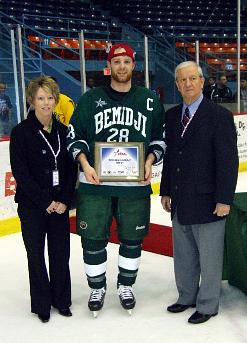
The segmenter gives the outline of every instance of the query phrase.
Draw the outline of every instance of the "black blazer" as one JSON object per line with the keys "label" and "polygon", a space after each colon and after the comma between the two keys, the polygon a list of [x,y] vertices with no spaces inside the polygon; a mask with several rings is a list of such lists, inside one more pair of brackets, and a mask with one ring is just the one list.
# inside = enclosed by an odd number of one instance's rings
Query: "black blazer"
{"label": "black blazer", "polygon": [[[14,128],[11,133],[10,144],[10,160],[13,175],[17,183],[15,201],[20,204],[30,207],[37,207],[44,210],[50,205],[53,200],[61,202],[67,205],[70,205],[75,186],[77,170],[77,166],[68,156],[66,146],[66,138],[67,130],[66,126],[57,121],[54,115],[53,120],[52,130],[50,134],[43,130],[43,126],[38,120],[33,112],[30,112],[27,119],[23,121]],[[59,174],[59,185],[54,187],[52,184],[52,173],[55,168],[55,162],[53,154],[45,141],[39,132],[40,129],[44,135],[48,140],[56,153],[58,149],[58,142],[57,131],[59,134],[61,146],[60,152],[57,158]]]}
{"label": "black blazer", "polygon": [[216,221],[222,219],[213,214],[216,203],[231,204],[233,200],[237,180],[238,170],[237,136],[232,113],[226,109],[210,101],[204,97],[187,129],[182,139],[181,136],[183,128],[181,123],[182,105],[175,107],[166,112],[165,129],[165,141],[167,145],[167,149],[164,159],[160,191],[160,195],[171,196],[171,213],[172,219],[176,208],[179,221],[182,225],[201,224]]}

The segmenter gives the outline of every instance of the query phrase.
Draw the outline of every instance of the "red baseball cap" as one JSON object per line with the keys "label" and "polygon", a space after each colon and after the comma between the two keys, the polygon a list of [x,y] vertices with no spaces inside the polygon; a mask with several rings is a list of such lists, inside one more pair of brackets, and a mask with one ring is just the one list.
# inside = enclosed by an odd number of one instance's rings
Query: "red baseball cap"
{"label": "red baseball cap", "polygon": [[107,60],[110,62],[112,58],[120,56],[129,56],[133,61],[134,63],[135,59],[135,52],[129,45],[120,43],[121,44],[114,44],[110,49]]}

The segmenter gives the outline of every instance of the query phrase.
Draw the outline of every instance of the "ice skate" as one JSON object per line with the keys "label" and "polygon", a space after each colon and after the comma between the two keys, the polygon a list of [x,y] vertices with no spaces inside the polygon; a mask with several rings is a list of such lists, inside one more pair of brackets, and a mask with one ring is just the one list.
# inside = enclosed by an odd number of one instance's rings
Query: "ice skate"
{"label": "ice skate", "polygon": [[136,301],[133,293],[133,289],[131,286],[119,285],[118,289],[118,293],[120,301],[121,304],[124,309],[128,311],[129,315],[133,314],[132,313],[133,308],[135,307]]}
{"label": "ice skate", "polygon": [[91,289],[91,292],[88,303],[89,310],[93,312],[93,317],[95,318],[97,317],[99,312],[102,308],[103,307],[106,290],[106,289],[104,286],[103,288],[97,289]]}

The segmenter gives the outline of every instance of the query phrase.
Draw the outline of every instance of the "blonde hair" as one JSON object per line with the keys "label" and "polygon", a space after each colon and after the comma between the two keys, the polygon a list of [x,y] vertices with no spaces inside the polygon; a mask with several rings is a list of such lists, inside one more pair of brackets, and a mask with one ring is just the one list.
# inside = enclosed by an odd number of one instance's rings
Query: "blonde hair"
{"label": "blonde hair", "polygon": [[203,73],[201,68],[196,62],[192,61],[187,61],[180,63],[175,69],[175,78],[177,81],[177,74],[180,69],[190,66],[193,66],[197,68],[198,73],[200,77],[203,77]]}
{"label": "blonde hair", "polygon": [[59,96],[60,92],[59,87],[56,81],[55,81],[49,76],[39,76],[39,77],[32,79],[29,83],[26,92],[27,100],[30,105],[33,105],[34,99],[40,87],[44,90],[44,91],[53,95],[55,99],[55,103],[57,104],[59,100]]}

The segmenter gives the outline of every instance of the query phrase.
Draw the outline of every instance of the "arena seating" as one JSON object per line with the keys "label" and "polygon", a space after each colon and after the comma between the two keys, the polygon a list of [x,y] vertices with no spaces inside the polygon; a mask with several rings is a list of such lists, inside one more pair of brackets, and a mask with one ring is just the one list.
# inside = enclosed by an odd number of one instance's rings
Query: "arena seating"
{"label": "arena seating", "polygon": [[[163,37],[178,37],[188,40],[194,40],[199,37],[201,41],[208,42],[214,42],[220,39],[226,41],[232,41],[236,36],[236,3],[231,0],[225,0],[224,3],[210,0],[206,2],[206,6],[204,0],[180,0],[176,1],[170,0],[128,0],[124,1],[100,0],[85,1],[73,0],[69,1],[63,0],[37,0],[34,7],[32,0],[0,0],[0,10],[12,17],[18,19],[25,24],[49,36],[77,38],[79,31],[83,30],[86,39],[121,39],[121,26],[116,24],[111,18],[115,17],[123,23],[127,23],[132,25],[141,31],[162,40]],[[243,38],[247,40],[247,11],[241,11],[241,28]]]}
{"label": "arena seating", "polygon": [[[212,65],[217,66],[217,69],[223,70],[227,69],[227,66],[231,65],[231,70],[236,70],[237,66],[237,43],[200,43],[199,45],[200,55],[200,59],[205,61],[208,65]],[[176,42],[176,49],[181,50],[186,54],[195,54],[195,43]],[[240,46],[241,57],[240,62],[240,68],[243,72],[247,70],[247,43],[241,43]]]}
{"label": "arena seating", "polygon": [[[10,18],[14,18],[44,34],[49,36],[78,37],[78,32],[83,30],[85,37],[92,38],[119,39],[121,36],[121,27],[117,27],[115,23],[111,23],[110,16],[106,17],[97,9],[88,2],[84,2],[77,0],[66,1],[64,0],[52,0],[46,1],[38,0],[34,3],[29,0],[0,0],[0,10],[10,16]],[[10,19],[2,18],[2,22],[11,23]]]}
{"label": "arena seating", "polygon": [[[58,56],[64,59],[79,59],[78,50],[79,52],[79,43],[78,39],[72,38],[60,38],[54,37],[46,43],[43,38],[38,36],[28,35],[28,41],[29,45],[33,50],[40,51],[40,45],[46,44],[45,49],[42,50],[42,55],[44,59],[54,59]],[[109,41],[103,40],[85,40],[84,43],[85,52],[85,56],[86,60],[94,59],[101,60],[105,60],[107,55],[106,52],[106,48]],[[70,48],[70,50],[64,49],[66,48]],[[48,53],[52,50],[52,54]],[[78,52],[73,54],[73,51]]]}
{"label": "arena seating", "polygon": [[[52,38],[46,45],[46,51],[42,50],[42,56],[47,59],[59,57],[66,59],[78,59],[78,32],[83,30],[85,38],[85,53],[86,59],[106,59],[105,48],[108,42],[122,39],[122,23],[130,24],[138,30],[155,38],[157,42],[164,42],[164,38],[170,40],[172,46],[176,45],[177,52],[183,52],[187,58],[195,55],[195,47],[193,43],[196,39],[200,39],[200,57],[207,64],[221,70],[231,64],[234,71],[236,64],[236,23],[237,17],[235,1],[229,0],[215,2],[211,0],[206,1],[202,0],[124,0],[86,0],[82,1],[78,0],[38,0],[34,3],[30,0],[0,0],[0,10],[11,17],[7,20],[0,16],[1,21],[11,25],[11,19],[17,19],[25,26],[25,35],[28,39],[29,46],[38,51],[40,46],[44,42],[41,36],[34,36],[34,32],[27,29],[29,27]],[[247,56],[245,52],[247,40],[247,10],[242,10],[241,15],[241,70],[247,70]],[[71,49],[70,51],[63,48],[61,44]]]}
{"label": "arena seating", "polygon": [[[216,39],[220,36],[225,39],[235,37],[236,33],[237,10],[236,1],[228,0],[218,2],[214,1],[196,0],[180,0],[176,1],[170,0],[128,0],[124,1],[120,0],[113,1],[109,0],[93,0],[94,4],[101,4],[104,8],[108,9],[112,16],[115,16],[121,19],[121,21],[130,24],[145,33],[155,35],[158,29],[159,34],[184,37],[189,38],[202,37],[205,39]],[[247,15],[246,11],[242,11],[241,22],[242,29],[245,30],[247,38]]]}

